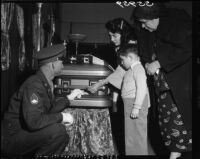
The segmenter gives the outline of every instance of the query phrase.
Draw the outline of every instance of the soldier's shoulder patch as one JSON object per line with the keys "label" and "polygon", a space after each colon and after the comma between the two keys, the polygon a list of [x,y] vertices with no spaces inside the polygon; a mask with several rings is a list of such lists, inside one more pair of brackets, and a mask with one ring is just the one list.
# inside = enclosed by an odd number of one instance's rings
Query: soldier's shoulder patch
{"label": "soldier's shoulder patch", "polygon": [[38,104],[38,100],[39,102],[38,97],[35,93],[33,93],[30,98],[31,105],[32,104]]}

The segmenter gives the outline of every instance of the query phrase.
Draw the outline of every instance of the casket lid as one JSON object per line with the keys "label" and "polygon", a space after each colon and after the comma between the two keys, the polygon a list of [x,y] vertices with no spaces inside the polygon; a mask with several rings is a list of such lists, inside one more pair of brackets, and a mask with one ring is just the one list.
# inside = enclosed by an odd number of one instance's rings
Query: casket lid
{"label": "casket lid", "polygon": [[68,75],[83,76],[81,75],[86,76],[84,75],[89,76],[106,76],[110,75],[113,71],[108,67],[104,65],[88,64],[65,64],[64,67],[61,72],[60,75]]}

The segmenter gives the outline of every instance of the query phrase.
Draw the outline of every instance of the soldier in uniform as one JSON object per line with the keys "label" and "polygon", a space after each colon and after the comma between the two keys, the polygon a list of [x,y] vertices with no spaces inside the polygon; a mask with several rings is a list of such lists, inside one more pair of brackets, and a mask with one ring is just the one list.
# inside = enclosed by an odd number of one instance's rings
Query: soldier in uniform
{"label": "soldier in uniform", "polygon": [[56,75],[60,73],[61,69],[63,68],[63,64],[61,58],[65,50],[65,46],[61,44],[57,44],[59,45],[54,45],[48,48],[41,49],[40,51],[36,53],[34,57],[38,60],[39,68],[35,75],[33,75],[26,80],[15,94],[11,98],[8,110],[5,114],[4,118],[1,122],[1,150],[4,154],[15,155],[22,155],[33,152],[38,155],[44,155],[61,154],[64,150],[69,141],[69,137],[66,131],[65,123],[72,124],[73,122],[73,116],[69,113],[61,112],[69,105],[69,101],[74,99],[76,97],[82,95],[82,91],[78,89],[73,90],[67,97],[59,100],[54,99],[53,90],[53,83],[52,81]]}

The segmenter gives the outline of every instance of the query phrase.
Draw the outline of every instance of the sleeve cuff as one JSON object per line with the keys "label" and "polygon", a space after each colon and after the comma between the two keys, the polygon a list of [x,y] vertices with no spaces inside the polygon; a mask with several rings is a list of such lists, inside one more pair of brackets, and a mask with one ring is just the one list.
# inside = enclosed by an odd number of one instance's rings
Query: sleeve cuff
{"label": "sleeve cuff", "polygon": [[142,106],[138,104],[134,104],[134,106],[133,107],[137,109],[141,109]]}

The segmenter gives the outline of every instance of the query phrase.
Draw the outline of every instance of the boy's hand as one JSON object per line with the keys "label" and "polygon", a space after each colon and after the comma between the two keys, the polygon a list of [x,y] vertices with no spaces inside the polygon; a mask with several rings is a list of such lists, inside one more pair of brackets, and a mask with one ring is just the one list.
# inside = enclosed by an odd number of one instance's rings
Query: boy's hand
{"label": "boy's hand", "polygon": [[101,86],[101,83],[99,82],[97,83],[92,85],[88,87],[87,88],[88,91],[92,93],[96,93]]}
{"label": "boy's hand", "polygon": [[87,86],[87,91],[91,92],[92,93],[96,93],[100,88],[101,87],[108,83],[108,80],[106,79],[103,80],[98,82],[88,87]]}
{"label": "boy's hand", "polygon": [[139,117],[139,109],[137,108],[133,108],[130,116],[131,118],[135,119]]}

